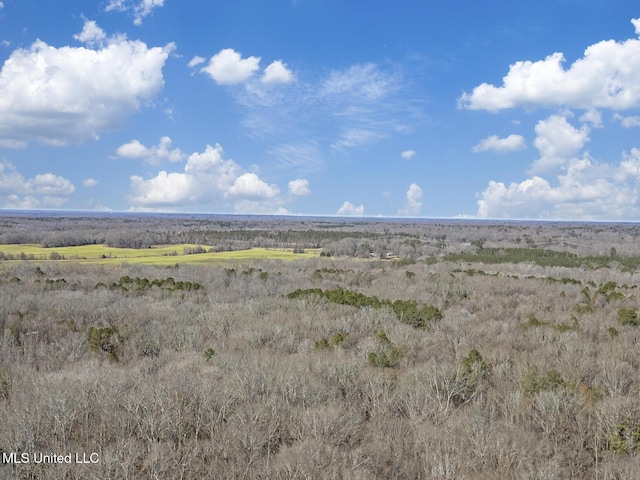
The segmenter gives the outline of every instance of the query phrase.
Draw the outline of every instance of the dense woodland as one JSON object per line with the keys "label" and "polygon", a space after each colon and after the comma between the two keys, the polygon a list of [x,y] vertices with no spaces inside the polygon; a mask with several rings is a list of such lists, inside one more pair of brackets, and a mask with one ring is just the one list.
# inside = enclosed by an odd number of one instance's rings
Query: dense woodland
{"label": "dense woodland", "polygon": [[228,478],[265,479],[497,479],[634,479],[640,471],[640,260],[638,224],[617,224],[367,220],[268,218],[229,219],[122,217],[0,218],[0,243],[34,243],[52,246],[104,243],[142,248],[160,244],[192,243],[225,250],[256,246],[321,247],[323,256],[286,262],[265,259],[241,264],[158,267],[135,265],[82,265],[67,261],[1,261],[0,274],[0,452],[99,453],[97,464],[0,464],[0,479],[207,479]]}

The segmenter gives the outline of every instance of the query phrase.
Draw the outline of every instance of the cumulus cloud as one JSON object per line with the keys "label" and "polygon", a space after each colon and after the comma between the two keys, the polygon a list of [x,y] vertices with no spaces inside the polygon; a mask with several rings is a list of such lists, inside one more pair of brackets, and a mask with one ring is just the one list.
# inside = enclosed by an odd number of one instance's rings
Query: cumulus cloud
{"label": "cumulus cloud", "polygon": [[590,109],[580,116],[580,121],[586,124],[590,124],[594,128],[603,128],[603,123],[602,116],[601,112],[595,109]]}
{"label": "cumulus cloud", "polygon": [[97,179],[92,178],[88,178],[83,180],[83,186],[86,188],[91,188],[97,186],[99,182],[98,181]]}
{"label": "cumulus cloud", "polygon": [[[566,68],[564,54],[556,52],[540,61],[520,61],[510,66],[501,86],[484,83],[474,88],[471,93],[464,93],[459,100],[459,106],[467,109],[495,111],[522,106],[529,107],[545,106],[550,107],[562,106],[585,109],[606,108],[617,110],[625,110],[640,106],[640,39],[633,38],[620,42],[612,40],[602,41],[588,47],[582,57]],[[639,35],[640,19],[634,19],[635,34]]]}
{"label": "cumulus cloud", "polygon": [[540,154],[540,158],[534,162],[530,170],[533,173],[539,173],[552,168],[563,165],[566,161],[574,156],[589,140],[589,135],[590,129],[585,125],[578,129],[570,124],[565,115],[553,115],[546,119],[539,121],[535,128],[536,136],[534,143]]}
{"label": "cumulus cloud", "polygon": [[236,178],[232,186],[225,192],[225,196],[231,198],[241,198],[249,200],[258,200],[271,199],[280,193],[277,186],[268,184],[259,178],[257,174],[253,173],[245,173]]}
{"label": "cumulus cloud", "polygon": [[401,155],[402,158],[408,160],[413,158],[416,154],[416,153],[414,150],[410,149],[402,152]]}
{"label": "cumulus cloud", "polygon": [[107,40],[107,36],[103,29],[99,27],[95,21],[90,21],[86,20],[84,24],[83,29],[80,34],[73,35],[73,38],[77,40],[90,46],[98,45],[99,46],[103,44]]}
{"label": "cumulus cloud", "polygon": [[569,124],[565,116],[555,115],[538,123],[536,127],[537,137],[535,143],[541,157],[534,161],[529,171],[531,176],[521,181],[508,183],[491,180],[485,190],[479,195],[477,216],[481,218],[612,220],[637,220],[640,216],[640,149],[635,148],[624,154],[618,163],[611,163],[595,160],[583,149],[588,140],[588,127],[584,126],[578,129]]}
{"label": "cumulus cloud", "polygon": [[39,174],[32,178],[26,180],[11,163],[0,163],[0,195],[4,195],[4,208],[57,208],[63,206],[75,191],[75,186],[67,179],[52,173]]}
{"label": "cumulus cloud", "polygon": [[133,140],[120,146],[116,151],[117,156],[125,158],[130,158],[135,159],[142,158],[145,162],[153,165],[157,165],[164,161],[177,162],[184,160],[185,156],[180,149],[170,149],[172,142],[171,138],[167,136],[163,136],[157,146],[147,147],[137,140]]}
{"label": "cumulus cloud", "polygon": [[232,49],[228,48],[220,51],[210,59],[209,64],[200,70],[207,74],[220,85],[231,85],[243,82],[252,76],[259,68],[260,57],[251,56],[243,59],[240,53]]}
{"label": "cumulus cloud", "polygon": [[291,83],[294,79],[293,72],[287,68],[286,64],[285,64],[280,60],[276,60],[266,67],[262,78],[262,82],[268,84],[287,83]]}
{"label": "cumulus cloud", "polygon": [[204,152],[197,152],[190,155],[182,171],[176,172],[160,171],[154,177],[146,179],[136,175],[130,177],[131,193],[128,200],[133,210],[172,210],[203,206],[223,209],[232,204],[235,211],[249,213],[283,213],[285,200],[281,195],[277,186],[266,182],[254,172],[244,172],[241,166],[231,159],[225,159],[220,144],[213,146],[207,145]]}
{"label": "cumulus cloud", "polygon": [[484,218],[551,219],[612,220],[640,218],[640,149],[633,149],[631,153],[623,155],[623,160],[616,165],[595,162],[588,158],[574,159],[563,174],[558,175],[554,180],[555,185],[540,176],[534,176],[521,182],[514,182],[507,185],[502,182],[491,181],[478,200],[478,217]]}
{"label": "cumulus cloud", "polygon": [[474,153],[489,151],[500,153],[505,153],[522,150],[526,148],[526,140],[520,135],[512,134],[505,138],[501,138],[496,135],[493,135],[482,140],[475,146],[472,148]]}
{"label": "cumulus cloud", "polygon": [[348,201],[345,201],[340,208],[336,212],[337,215],[350,216],[360,216],[364,215],[364,211],[365,209],[363,205],[356,206],[352,203]]}
{"label": "cumulus cloud", "polygon": [[309,181],[305,179],[296,179],[289,182],[288,185],[289,194],[293,196],[308,196],[311,192],[309,188]]}
{"label": "cumulus cloud", "polygon": [[423,191],[416,183],[412,183],[406,193],[407,202],[402,208],[398,210],[397,215],[400,216],[419,216],[422,206]]}
{"label": "cumulus cloud", "polygon": [[[130,116],[139,110],[144,103],[149,101],[162,89],[164,82],[162,70],[169,55],[175,48],[173,44],[150,48],[141,41],[133,41],[119,37],[108,39],[97,49],[82,47],[53,47],[38,39],[29,49],[16,49],[0,69],[0,143],[5,146],[24,147],[29,141],[38,141],[52,145],[64,145],[89,138],[97,139],[101,131],[121,128]],[[104,40],[97,25],[85,22],[85,29],[76,37],[91,44]]]}

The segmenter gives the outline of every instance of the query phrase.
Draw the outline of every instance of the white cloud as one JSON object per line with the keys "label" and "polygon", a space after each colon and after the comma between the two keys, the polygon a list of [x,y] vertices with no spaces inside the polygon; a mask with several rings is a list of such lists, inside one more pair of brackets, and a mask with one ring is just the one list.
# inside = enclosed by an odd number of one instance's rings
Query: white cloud
{"label": "white cloud", "polygon": [[574,160],[569,166],[565,174],[557,175],[555,187],[547,180],[538,176],[527,179],[519,183],[512,183],[507,187],[504,183],[491,181],[486,190],[482,193],[478,202],[478,216],[482,218],[519,218],[603,220],[636,219],[640,218],[640,150],[635,149],[617,166],[594,163],[590,159]]}
{"label": "white cloud", "polygon": [[22,176],[17,171],[13,165],[9,163],[0,163],[0,193],[5,194],[15,190],[21,192],[25,182]]}
{"label": "white cloud", "polygon": [[540,158],[533,163],[530,172],[537,173],[562,165],[575,155],[589,140],[589,127],[584,125],[579,129],[572,126],[568,121],[566,116],[558,115],[553,115],[545,120],[539,121],[535,128],[537,136],[533,143],[540,153]]}
{"label": "white cloud", "polygon": [[188,66],[192,68],[205,62],[206,60],[205,58],[198,56],[194,56],[188,64]]}
{"label": "white cloud", "polygon": [[99,27],[95,21],[90,21],[86,20],[84,24],[82,32],[73,36],[73,38],[77,40],[90,46],[102,46],[107,39],[107,34]]}
{"label": "white cloud", "polygon": [[401,155],[402,158],[408,160],[412,159],[416,154],[416,153],[414,150],[410,149],[402,152]]}
{"label": "white cloud", "polygon": [[258,177],[255,173],[244,173],[235,179],[233,185],[229,188],[225,194],[226,197],[235,198],[242,198],[250,200],[263,200],[272,198],[280,193],[276,185],[269,185]]}
{"label": "white cloud", "polygon": [[154,9],[164,6],[164,0],[141,0],[137,1],[117,0],[110,0],[105,9],[106,12],[114,11],[123,12],[129,12],[133,14],[134,18],[134,24],[140,26],[145,17],[151,14]]}
{"label": "white cloud", "polygon": [[99,182],[97,179],[92,178],[88,178],[83,180],[83,186],[87,188],[91,188],[97,186]]}
{"label": "white cloud", "polygon": [[594,128],[602,128],[603,124],[601,112],[595,109],[590,109],[580,116],[580,121],[589,124]]}
{"label": "white cloud", "polygon": [[171,138],[167,136],[163,136],[157,146],[147,147],[137,140],[133,140],[127,143],[122,145],[116,150],[116,154],[120,157],[129,158],[142,158],[147,163],[154,165],[158,165],[163,161],[178,162],[184,160],[185,156],[180,149],[170,149],[172,142]]}
{"label": "white cloud", "polygon": [[289,182],[288,185],[289,194],[295,196],[308,196],[311,192],[309,188],[309,181],[305,179],[296,179]]}
{"label": "white cloud", "polygon": [[115,11],[125,11],[127,7],[125,5],[125,0],[109,0],[109,2],[105,9],[106,12]]}
{"label": "white cloud", "polygon": [[419,216],[422,206],[423,191],[416,183],[412,183],[406,193],[407,203],[402,208],[398,210],[397,215],[402,216]]}
{"label": "white cloud", "polygon": [[526,148],[526,140],[520,135],[512,134],[505,138],[500,138],[496,135],[493,135],[482,140],[477,145],[472,148],[473,152],[480,152],[491,151],[501,153],[505,153],[522,150]]}
{"label": "white cloud", "polygon": [[43,206],[39,200],[32,196],[28,195],[23,197],[13,194],[7,196],[4,204],[4,208],[15,209],[35,209]]}
{"label": "white cloud", "polygon": [[[421,99],[414,97],[413,89],[403,88],[401,68],[385,67],[369,63],[352,65],[346,68],[332,71],[327,75],[316,78],[301,76],[289,85],[283,85],[279,88],[271,88],[258,81],[246,81],[241,89],[233,89],[232,93],[239,104],[246,109],[247,117],[242,123],[254,137],[272,138],[277,134],[286,138],[285,142],[308,145],[312,144],[320,153],[321,159],[325,145],[340,152],[347,149],[369,146],[391,136],[412,131],[412,125],[422,120]],[[322,137],[310,137],[308,132],[323,131]]]}
{"label": "white cloud", "polygon": [[232,49],[228,48],[220,51],[210,59],[209,64],[201,69],[202,72],[206,73],[220,85],[230,85],[240,83],[251,77],[259,68],[260,57],[253,56],[243,59],[239,53]]}
{"label": "white cloud", "polygon": [[0,9],[4,8],[4,3],[2,2],[0,2]]}
{"label": "white cloud", "polygon": [[324,127],[330,131],[335,131],[336,138],[331,145],[334,150],[342,150],[374,144],[394,134],[411,131],[410,124],[418,120],[417,109],[413,107],[420,103],[407,96],[409,89],[403,89],[401,70],[397,69],[385,69],[373,63],[351,65],[347,68],[333,71],[316,86],[310,96],[318,104],[313,106],[319,111],[326,111],[325,118],[330,119],[331,124]]}
{"label": "white cloud", "polygon": [[150,14],[156,8],[162,7],[164,4],[164,0],[141,0],[138,4],[134,6],[134,25],[141,25],[144,18]]}
{"label": "white cloud", "polygon": [[347,128],[341,133],[339,137],[331,146],[334,150],[342,151],[351,148],[366,145],[377,142],[382,138],[389,136],[385,133],[359,128]]}
{"label": "white cloud", "polygon": [[521,218],[599,220],[634,220],[640,218],[640,149],[634,149],[617,164],[596,161],[583,149],[589,140],[589,127],[584,125],[578,130],[566,120],[569,113],[554,115],[538,123],[535,128],[537,135],[535,143],[541,157],[534,162],[528,172],[534,175],[519,182],[506,183],[492,180],[484,191],[479,195],[477,216],[483,218]]}
{"label": "white cloud", "polygon": [[376,64],[369,63],[354,65],[344,70],[336,70],[331,73],[328,78],[324,80],[321,91],[322,96],[340,96],[349,99],[357,99],[363,101],[371,101],[378,100],[386,96],[392,91],[398,89],[398,78],[394,75],[387,74],[379,69]]}
{"label": "white cloud", "polygon": [[282,200],[278,197],[277,201],[263,201],[241,200],[237,201],[234,205],[234,213],[253,214],[285,215],[291,215],[291,212],[287,209],[278,203]]}
{"label": "white cloud", "polygon": [[136,208],[150,208],[179,207],[219,201],[224,197],[224,193],[232,186],[235,179],[241,172],[241,167],[231,160],[224,160],[222,147],[218,144],[214,147],[207,145],[205,151],[201,153],[193,153],[188,159],[183,172],[171,172],[161,171],[153,178],[146,180],[139,176],[131,176],[131,189],[132,193],[129,199],[131,205]]}
{"label": "white cloud", "polygon": [[[553,107],[562,106],[585,109],[604,108],[623,110],[640,106],[640,39],[635,38],[620,42],[610,40],[602,41],[588,47],[584,52],[584,56],[565,69],[564,65],[565,59],[562,53],[555,53],[539,61],[520,61],[510,66],[508,74],[503,78],[503,85],[498,87],[485,83],[474,88],[472,92],[463,94],[459,101],[461,107],[476,110],[498,111],[503,109],[524,106],[546,106]],[[640,19],[632,20],[636,34],[640,35],[639,31]]]}
{"label": "white cloud", "polygon": [[616,113],[614,115],[614,119],[620,122],[621,126],[628,129],[629,128],[640,127],[640,116],[622,116]]}
{"label": "white cloud", "polygon": [[280,195],[279,187],[267,183],[254,172],[246,173],[241,166],[231,159],[224,160],[222,146],[216,143],[215,147],[207,145],[204,152],[196,152],[189,156],[183,170],[179,172],[160,171],[153,178],[145,179],[136,175],[130,177],[131,189],[129,200],[132,210],[172,210],[204,206],[223,210],[231,204],[236,212],[271,213],[285,212],[283,205],[286,199]]}
{"label": "white cloud", "polygon": [[316,142],[304,142],[300,143],[294,143],[280,144],[273,147],[268,150],[268,155],[274,159],[275,167],[284,170],[290,170],[307,173],[322,170],[324,165],[322,152],[319,146]]}
{"label": "white cloud", "polygon": [[67,179],[51,173],[39,174],[30,179],[26,179],[9,163],[0,163],[0,194],[5,196],[4,208],[57,208],[62,206],[76,190],[74,185]]}
{"label": "white cloud", "polygon": [[[174,45],[149,48],[143,42],[127,40],[123,38],[112,38],[99,49],[66,47],[56,48],[38,40],[28,49],[16,49],[0,69],[0,143],[6,146],[21,147],[34,140],[53,145],[64,145],[89,138],[96,139],[101,131],[110,130],[122,127],[130,116],[141,108],[142,104],[151,100],[162,88],[164,83],[162,69]],[[79,34],[86,40],[97,40],[100,36],[96,26],[88,29],[94,33]]]}
{"label": "white cloud", "polygon": [[345,201],[340,208],[336,212],[337,215],[352,216],[360,216],[364,215],[364,211],[365,209],[363,205],[356,206],[349,201]]}
{"label": "white cloud", "polygon": [[640,220],[640,149],[633,148],[629,154],[623,154],[622,160],[616,164],[595,161],[584,151],[579,158],[576,151],[567,148],[566,153],[573,156],[557,159],[561,167],[549,180],[537,174],[520,182],[505,183],[492,180],[484,191],[479,195],[477,217],[484,218],[609,220]]}
{"label": "white cloud", "polygon": [[262,82],[269,84],[286,83],[284,84],[293,82],[294,78],[292,71],[288,69],[286,65],[280,60],[276,60],[266,67],[262,78]]}

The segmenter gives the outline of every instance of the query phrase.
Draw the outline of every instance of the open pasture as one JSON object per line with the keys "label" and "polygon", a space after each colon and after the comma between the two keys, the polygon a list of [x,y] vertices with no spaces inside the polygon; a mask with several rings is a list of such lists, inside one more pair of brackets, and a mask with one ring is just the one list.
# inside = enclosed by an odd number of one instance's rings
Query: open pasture
{"label": "open pasture", "polygon": [[261,259],[274,259],[289,260],[295,258],[307,258],[319,255],[321,249],[308,249],[303,253],[294,253],[292,248],[252,248],[244,250],[198,253],[185,253],[194,249],[199,245],[189,244],[155,246],[140,249],[130,248],[116,248],[105,245],[89,245],[46,248],[36,244],[10,244],[0,246],[0,250],[5,261],[53,261],[70,262],[90,264],[120,264],[124,262],[132,264],[173,265],[177,263],[184,264],[202,264],[220,262],[240,262]]}

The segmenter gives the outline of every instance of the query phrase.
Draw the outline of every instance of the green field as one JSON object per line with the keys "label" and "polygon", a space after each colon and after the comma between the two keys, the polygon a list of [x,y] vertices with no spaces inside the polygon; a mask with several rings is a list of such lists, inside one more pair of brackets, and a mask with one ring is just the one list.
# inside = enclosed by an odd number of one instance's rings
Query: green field
{"label": "green field", "polygon": [[220,262],[227,263],[248,261],[258,259],[276,259],[289,260],[319,256],[320,249],[306,249],[304,253],[293,253],[293,249],[277,249],[255,248],[247,250],[185,254],[185,249],[197,247],[198,245],[189,244],[158,246],[143,249],[123,248],[115,248],[104,245],[92,245],[46,248],[36,244],[6,244],[0,246],[0,257],[5,261],[51,261],[102,264],[119,264],[123,263],[138,264],[173,265],[177,263],[184,264],[202,264]]}

